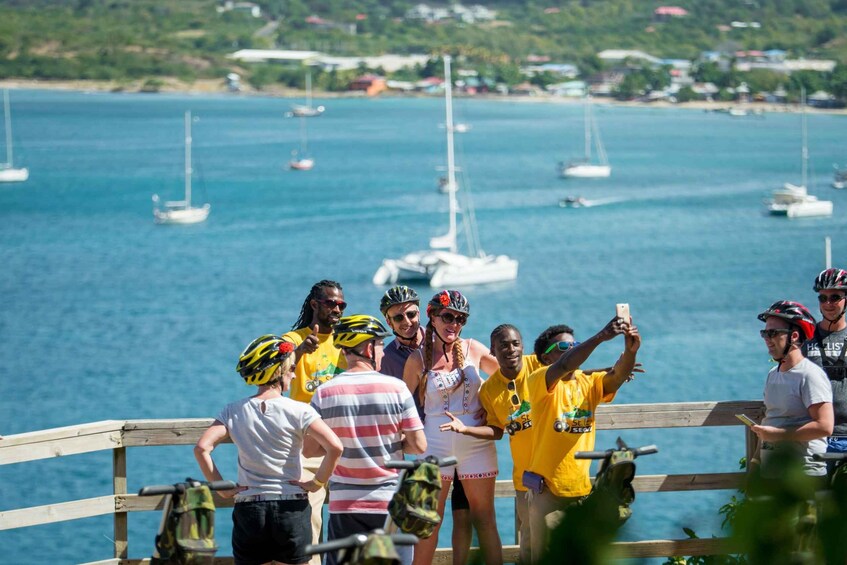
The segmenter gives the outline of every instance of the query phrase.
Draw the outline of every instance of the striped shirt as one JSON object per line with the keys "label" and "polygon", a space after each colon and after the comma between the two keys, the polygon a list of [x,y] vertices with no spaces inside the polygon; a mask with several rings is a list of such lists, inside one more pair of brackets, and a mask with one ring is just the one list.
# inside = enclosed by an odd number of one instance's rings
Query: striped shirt
{"label": "striped shirt", "polygon": [[397,486],[397,471],[384,468],[384,461],[403,459],[402,432],[418,430],[423,428],[410,393],[403,381],[372,371],[342,373],[321,386],[315,391],[311,404],[326,423],[342,441],[343,453],[329,481],[330,494],[329,511],[333,513],[385,513]]}

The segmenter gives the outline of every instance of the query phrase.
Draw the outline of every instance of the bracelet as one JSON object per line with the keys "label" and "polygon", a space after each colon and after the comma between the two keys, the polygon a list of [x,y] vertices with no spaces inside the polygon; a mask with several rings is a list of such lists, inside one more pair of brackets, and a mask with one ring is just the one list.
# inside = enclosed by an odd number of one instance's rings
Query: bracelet
{"label": "bracelet", "polygon": [[312,480],[320,487],[324,487],[326,484],[326,482],[323,482],[318,479],[317,476],[314,476]]}

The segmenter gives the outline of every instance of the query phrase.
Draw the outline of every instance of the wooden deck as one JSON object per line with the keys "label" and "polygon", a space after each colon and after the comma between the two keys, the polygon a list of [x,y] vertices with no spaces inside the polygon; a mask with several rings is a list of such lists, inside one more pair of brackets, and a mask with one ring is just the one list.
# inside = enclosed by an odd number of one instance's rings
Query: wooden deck
{"label": "wooden deck", "polygon": [[[0,465],[18,464],[30,461],[105,450],[112,450],[113,474],[113,494],[104,496],[0,512],[0,530],[19,528],[109,514],[113,515],[114,552],[112,557],[95,563],[124,564],[149,563],[149,559],[128,559],[127,522],[129,512],[161,511],[162,497],[141,497],[127,493],[126,448],[150,446],[194,445],[211,420],[207,419],[181,419],[177,420],[111,420],[8,436],[0,441]],[[756,437],[733,416],[742,413],[755,417],[762,415],[762,401],[677,403],[605,405],[598,408],[597,425],[600,430],[737,426],[746,438],[748,458]],[[723,554],[732,552],[725,538],[708,539],[648,540],[614,543],[620,556],[635,558]],[[738,488],[744,476],[742,472],[724,473],[637,476],[633,484],[637,492],[695,491]],[[510,479],[497,481],[495,497],[514,498],[515,492]],[[451,548],[438,548],[434,564],[449,565],[453,562]],[[514,562],[518,554],[517,545],[504,546],[505,562]],[[218,507],[232,507],[232,501],[215,497]],[[232,557],[217,557],[215,564],[233,563]]]}

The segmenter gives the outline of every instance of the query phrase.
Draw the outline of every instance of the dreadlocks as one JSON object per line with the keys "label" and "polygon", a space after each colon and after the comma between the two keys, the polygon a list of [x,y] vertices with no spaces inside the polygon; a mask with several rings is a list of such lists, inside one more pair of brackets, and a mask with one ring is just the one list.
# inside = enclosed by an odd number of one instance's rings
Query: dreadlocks
{"label": "dreadlocks", "polygon": [[574,330],[566,325],[563,324],[551,326],[542,332],[535,341],[534,346],[534,352],[538,359],[540,360],[545,351],[550,345],[553,337],[563,333],[574,335]]}
{"label": "dreadlocks", "polygon": [[314,299],[321,299],[325,297],[325,290],[331,288],[335,288],[340,291],[342,290],[341,284],[335,281],[329,280],[322,280],[312,286],[309,294],[304,302],[298,319],[292,327],[292,331],[312,326],[314,313],[310,301]]}
{"label": "dreadlocks", "polygon": [[522,336],[521,335],[520,331],[514,326],[510,324],[501,324],[493,329],[490,335],[490,345],[493,350],[495,340],[503,333],[508,330],[513,330],[518,336]]}

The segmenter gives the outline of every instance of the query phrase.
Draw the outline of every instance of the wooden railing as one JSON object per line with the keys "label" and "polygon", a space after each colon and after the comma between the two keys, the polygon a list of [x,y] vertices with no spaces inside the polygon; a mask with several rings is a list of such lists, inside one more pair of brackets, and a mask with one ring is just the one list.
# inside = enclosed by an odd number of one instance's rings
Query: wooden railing
{"label": "wooden railing", "polygon": [[[163,497],[141,497],[127,493],[126,448],[153,446],[194,445],[211,420],[205,419],[184,419],[180,420],[150,420],[106,421],[8,436],[0,441],[0,465],[4,465],[105,450],[113,452],[113,494],[91,498],[0,512],[0,530],[19,528],[109,514],[114,516],[114,558],[96,563],[123,564],[149,563],[149,559],[128,559],[128,513],[161,510]],[[701,427],[741,425],[734,415],[742,413],[755,417],[761,416],[763,405],[760,401],[602,405],[597,412],[597,427],[601,430]],[[682,555],[707,555],[731,553],[732,549],[725,538],[654,540],[614,543],[620,557],[642,558]],[[637,476],[633,484],[637,492],[693,491],[738,488],[744,476],[742,472]],[[515,492],[510,480],[497,481],[495,497],[515,497]],[[452,549],[438,548],[434,564],[447,565],[452,564]],[[504,561],[514,563],[518,554],[518,545],[508,545],[504,547]],[[750,456],[755,437],[744,427],[746,439],[746,456]],[[218,507],[232,507],[232,501],[215,497]],[[232,564],[232,557],[217,557],[216,564]]]}

